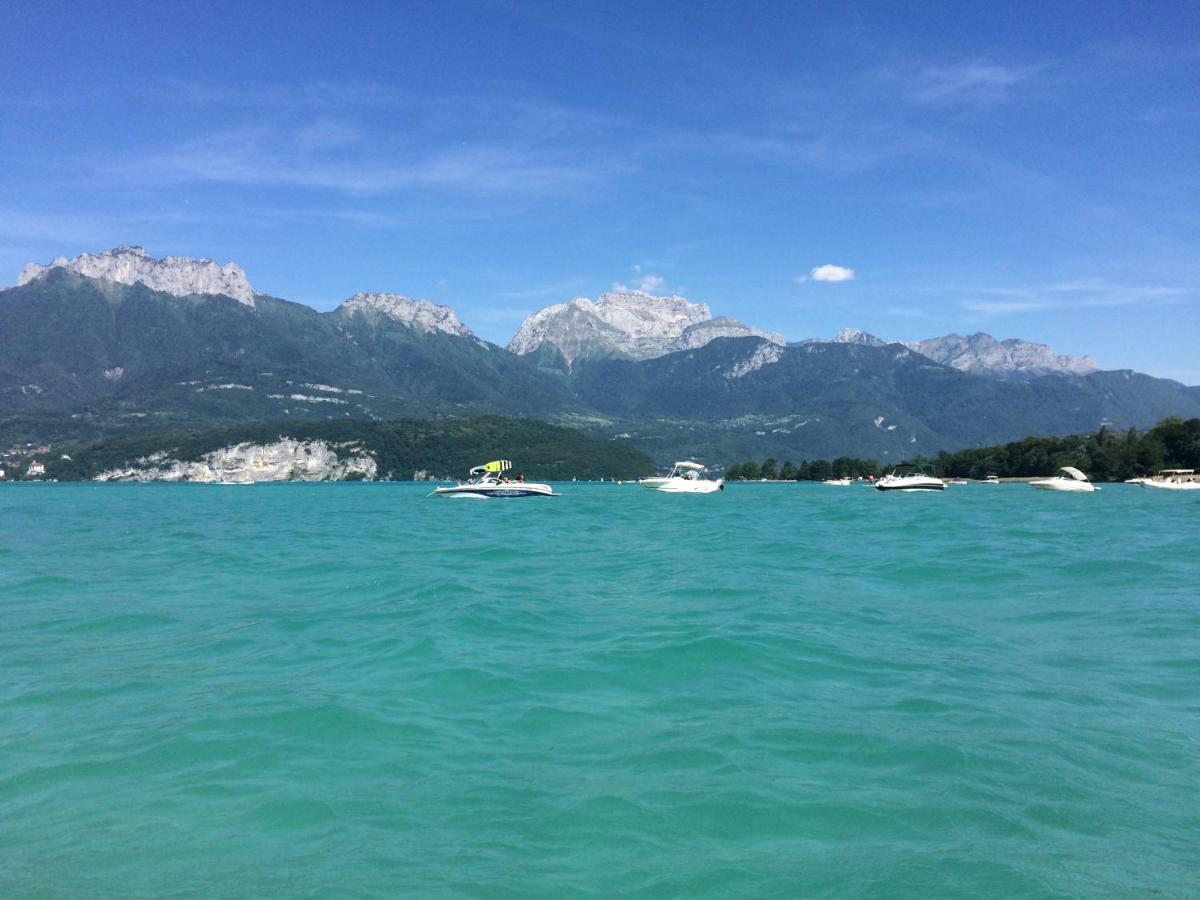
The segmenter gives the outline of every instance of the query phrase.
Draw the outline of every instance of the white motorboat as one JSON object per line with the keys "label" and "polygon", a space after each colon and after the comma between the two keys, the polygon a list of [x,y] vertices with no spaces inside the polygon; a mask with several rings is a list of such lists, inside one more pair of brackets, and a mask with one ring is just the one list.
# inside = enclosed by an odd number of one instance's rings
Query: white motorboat
{"label": "white motorboat", "polygon": [[653,490],[657,490],[668,480],[666,476],[655,476],[639,479],[638,483],[645,488]]}
{"label": "white motorboat", "polygon": [[1074,467],[1066,466],[1059,469],[1055,476],[1049,478],[1036,480],[1030,482],[1031,487],[1037,490],[1048,490],[1064,492],[1092,492],[1098,489],[1091,483],[1083,472]]}
{"label": "white motorboat", "polygon": [[892,473],[880,479],[875,486],[878,491],[902,491],[907,492],[930,491],[941,491],[945,489],[945,483],[940,479],[930,474],[927,467],[914,465],[900,465],[895,468]]}
{"label": "white motorboat", "polygon": [[999,477],[996,475],[992,474],[985,477],[981,483],[985,484],[996,485],[1001,484]]}
{"label": "white motorboat", "polygon": [[1160,471],[1156,477],[1140,479],[1140,483],[1146,488],[1165,490],[1200,490],[1200,481],[1195,480],[1194,469],[1167,469]]}
{"label": "white motorboat", "polygon": [[477,499],[558,496],[548,484],[525,482],[522,474],[511,480],[504,473],[512,469],[511,460],[495,460],[470,469],[468,481],[451,486],[436,488],[431,495],[455,498]]}
{"label": "white motorboat", "polygon": [[847,477],[841,478],[833,478],[824,480],[822,483],[826,485],[839,486],[849,486],[853,483],[851,478]]}
{"label": "white motorboat", "polygon": [[675,493],[710,493],[723,490],[724,486],[724,479],[714,481],[702,478],[700,474],[706,467],[693,461],[680,461],[675,464],[669,475],[665,478],[653,489],[660,492]]}

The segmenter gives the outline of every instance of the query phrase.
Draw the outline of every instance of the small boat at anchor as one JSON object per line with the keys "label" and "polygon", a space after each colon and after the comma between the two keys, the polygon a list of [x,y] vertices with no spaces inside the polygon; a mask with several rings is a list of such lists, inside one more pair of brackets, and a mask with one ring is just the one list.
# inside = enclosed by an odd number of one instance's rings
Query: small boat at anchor
{"label": "small boat at anchor", "polygon": [[1031,481],[1030,486],[1036,490],[1049,490],[1063,492],[1093,492],[1099,489],[1090,482],[1085,474],[1076,467],[1066,466],[1060,468],[1054,477]]}
{"label": "small boat at anchor", "polygon": [[700,473],[706,468],[701,464],[693,461],[680,461],[675,464],[668,476],[664,478],[642,479],[643,486],[663,493],[712,493],[724,490],[724,479],[714,481],[702,478]]}
{"label": "small boat at anchor", "polygon": [[512,470],[512,462],[508,460],[496,460],[471,468],[468,481],[449,486],[436,488],[430,496],[473,499],[507,498],[550,496],[558,496],[548,484],[526,482],[522,473],[512,480],[503,473]]}
{"label": "small boat at anchor", "polygon": [[1181,491],[1194,490],[1200,490],[1200,481],[1195,480],[1194,469],[1166,469],[1159,472],[1157,476],[1141,479],[1140,482],[1143,487],[1152,489]]}
{"label": "small boat at anchor", "polygon": [[931,491],[944,491],[945,483],[940,479],[932,475],[927,466],[922,466],[905,464],[898,466],[888,475],[880,479],[875,486],[878,491],[897,491],[908,492]]}

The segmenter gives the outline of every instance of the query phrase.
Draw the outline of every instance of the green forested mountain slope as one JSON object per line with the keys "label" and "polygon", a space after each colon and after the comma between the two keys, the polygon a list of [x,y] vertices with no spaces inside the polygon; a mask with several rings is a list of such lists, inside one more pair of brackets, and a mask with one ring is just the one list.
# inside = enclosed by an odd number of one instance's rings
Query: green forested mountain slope
{"label": "green forested mountain slope", "polygon": [[571,424],[605,437],[627,434],[660,463],[690,455],[721,464],[750,457],[809,458],[844,455],[891,459],[1015,440],[1028,434],[1054,435],[1149,426],[1167,416],[1200,416],[1200,389],[1129,372],[1042,376],[1020,382],[973,376],[935,362],[899,344],[807,343],[783,347],[755,337],[719,338],[701,347],[642,360],[580,359],[569,373],[536,353],[521,357],[471,336],[417,328],[375,312],[342,308],[329,313],[259,294],[253,306],[215,295],[176,297],[137,284],[127,287],[55,269],[21,287],[0,291],[0,448],[20,442],[94,439],[137,431],[283,421],[319,422],[496,414],[524,416]]}
{"label": "green forested mountain slope", "polygon": [[246,421],[364,419],[488,412],[557,416],[572,402],[567,386],[498,347],[472,338],[420,331],[357,314],[321,314],[305,306],[259,295],[253,308],[221,296],[173,297],[139,285],[121,286],[54,269],[41,279],[0,293],[0,434],[9,440],[99,437],[129,428],[185,427]]}
{"label": "green forested mountain slope", "polygon": [[1200,390],[1130,372],[1102,372],[1084,376],[1049,375],[1018,383],[969,375],[938,364],[896,343],[881,347],[831,343],[791,345],[778,353],[778,360],[737,376],[739,366],[767,344],[754,338],[718,339],[700,349],[640,362],[610,360],[584,365],[573,378],[579,398],[628,424],[642,446],[667,445],[702,422],[727,459],[764,456],[831,457],[846,454],[886,459],[1012,440],[1031,433],[1060,434],[1094,430],[1105,422],[1113,427],[1148,426],[1168,415],[1200,415]]}

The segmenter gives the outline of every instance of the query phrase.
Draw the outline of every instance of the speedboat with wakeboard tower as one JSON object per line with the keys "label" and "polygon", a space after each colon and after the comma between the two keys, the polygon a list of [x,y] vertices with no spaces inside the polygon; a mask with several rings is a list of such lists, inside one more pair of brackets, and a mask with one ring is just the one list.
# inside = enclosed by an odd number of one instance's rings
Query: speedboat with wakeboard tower
{"label": "speedboat with wakeboard tower", "polygon": [[477,499],[558,496],[548,484],[526,482],[523,475],[518,475],[516,479],[510,479],[504,473],[511,470],[513,465],[510,460],[495,460],[469,469],[469,479],[456,485],[436,488],[431,495],[446,497]]}
{"label": "speedboat with wakeboard tower", "polygon": [[930,491],[944,491],[945,483],[940,479],[931,474],[927,466],[905,464],[898,466],[888,475],[880,479],[875,486],[878,491],[900,491],[907,492]]}

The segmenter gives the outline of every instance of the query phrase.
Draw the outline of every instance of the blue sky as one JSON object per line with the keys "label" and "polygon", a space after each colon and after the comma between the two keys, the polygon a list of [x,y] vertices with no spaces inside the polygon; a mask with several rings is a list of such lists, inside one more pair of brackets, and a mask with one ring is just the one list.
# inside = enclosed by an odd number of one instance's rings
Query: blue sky
{"label": "blue sky", "polygon": [[[482,336],[503,344],[535,308],[623,285],[677,293],[793,339],[830,334],[850,324],[894,340],[980,330],[1050,343],[1060,352],[1093,354],[1101,364],[1200,383],[1200,3],[1127,4],[475,3],[16,3],[0,5],[0,283],[13,283],[23,263],[135,242],[153,252],[237,260],[258,290],[326,309],[359,290],[390,290],[449,304]],[[838,281],[813,277],[822,265],[854,271]]]}

